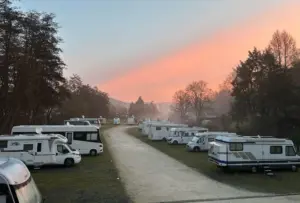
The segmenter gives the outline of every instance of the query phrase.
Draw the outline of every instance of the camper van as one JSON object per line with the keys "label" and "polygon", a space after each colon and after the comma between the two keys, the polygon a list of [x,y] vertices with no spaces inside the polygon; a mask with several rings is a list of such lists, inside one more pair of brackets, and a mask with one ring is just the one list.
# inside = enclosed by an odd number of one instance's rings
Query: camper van
{"label": "camper van", "polygon": [[23,162],[17,159],[13,158],[7,158],[1,157],[0,160],[0,203],[39,203],[45,202],[41,195],[29,171]]}
{"label": "camper van", "polygon": [[113,119],[113,124],[116,125],[120,125],[120,118],[116,117]]}
{"label": "camper van", "polygon": [[12,129],[12,134],[37,134],[35,129],[40,129],[43,134],[60,134],[67,138],[69,145],[73,148],[78,150],[82,154],[88,154],[94,156],[103,152],[103,145],[101,141],[99,131],[99,127],[93,126],[82,126],[62,125],[25,125],[21,126],[14,126]]}
{"label": "camper van", "polygon": [[135,118],[133,115],[132,117],[128,117],[127,120],[127,124],[130,125],[135,125],[135,123],[136,125]]}
{"label": "camper van", "polygon": [[198,133],[187,143],[187,147],[186,145],[188,151],[208,151],[209,149],[210,144],[209,143],[215,140],[216,137],[220,135],[229,136],[237,136],[236,133],[222,132],[204,132],[202,133]]}
{"label": "camper van", "polygon": [[71,118],[68,120],[73,121],[82,121],[82,122],[86,121],[90,123],[90,124],[100,128],[101,127],[101,123],[99,118],[85,118],[84,116],[81,118]]}
{"label": "camper van", "polygon": [[64,123],[66,125],[92,125],[89,121],[85,121],[75,120],[65,120]]}
{"label": "camper van", "polygon": [[170,144],[186,144],[190,141],[191,141],[194,136],[198,133],[203,132],[207,132],[208,130],[209,129],[198,127],[187,127],[183,128],[172,128],[171,131],[172,131],[169,135],[167,139],[167,142]]}
{"label": "camper van", "polygon": [[149,132],[148,137],[150,140],[166,140],[169,134],[169,130],[172,128],[176,127],[180,128],[181,127],[187,127],[187,125],[181,124],[162,123],[152,123],[154,124],[150,124],[149,128]]}
{"label": "camper van", "polygon": [[170,124],[170,122],[168,121],[162,120],[164,121],[160,121],[147,119],[147,120],[144,121],[142,125],[142,135],[145,136],[149,136],[150,128],[152,124]]}
{"label": "camper van", "polygon": [[11,157],[19,159],[27,165],[37,166],[48,165],[53,165],[53,164],[69,166],[79,163],[81,161],[81,157],[80,152],[67,145],[67,139],[61,135],[57,134],[45,135],[40,134],[35,136],[31,135],[16,135],[12,136],[10,135],[4,136],[0,136],[0,157]]}
{"label": "camper van", "polygon": [[300,158],[297,154],[292,140],[270,137],[264,137],[256,136],[252,137],[248,136],[234,136],[230,137],[226,136],[218,136],[211,144],[210,148],[208,152],[209,160],[215,164],[219,167],[226,168],[242,168],[251,169],[254,173],[260,168],[288,168],[296,171],[298,166],[300,165]]}

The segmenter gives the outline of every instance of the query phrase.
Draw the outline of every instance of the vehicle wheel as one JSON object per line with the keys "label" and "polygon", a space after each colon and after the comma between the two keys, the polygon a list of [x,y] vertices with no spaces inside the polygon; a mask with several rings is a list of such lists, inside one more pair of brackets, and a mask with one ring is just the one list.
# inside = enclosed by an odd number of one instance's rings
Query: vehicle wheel
{"label": "vehicle wheel", "polygon": [[252,173],[256,173],[257,171],[257,167],[253,166],[251,169]]}
{"label": "vehicle wheel", "polygon": [[74,160],[70,158],[67,158],[64,163],[65,166],[68,167],[72,166],[74,164]]}
{"label": "vehicle wheel", "polygon": [[165,141],[166,141],[166,140],[165,136],[162,140]]}
{"label": "vehicle wheel", "polygon": [[94,150],[90,150],[90,155],[92,156],[96,156],[97,155],[97,151],[93,149]]}
{"label": "vehicle wheel", "polygon": [[292,171],[295,172],[297,172],[298,169],[297,166],[293,165],[292,167]]}
{"label": "vehicle wheel", "polygon": [[197,152],[201,151],[200,150],[200,148],[198,147],[194,147],[194,151]]}
{"label": "vehicle wheel", "polygon": [[174,140],[176,141],[173,141],[173,144],[176,145],[178,144],[178,141]]}

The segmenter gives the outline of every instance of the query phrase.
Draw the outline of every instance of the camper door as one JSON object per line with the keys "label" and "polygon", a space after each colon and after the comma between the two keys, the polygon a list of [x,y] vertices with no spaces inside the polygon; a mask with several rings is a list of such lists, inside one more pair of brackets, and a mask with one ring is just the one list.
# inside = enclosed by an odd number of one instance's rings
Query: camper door
{"label": "camper door", "polygon": [[65,136],[68,140],[68,144],[71,145],[73,141],[73,132],[67,132],[66,131]]}

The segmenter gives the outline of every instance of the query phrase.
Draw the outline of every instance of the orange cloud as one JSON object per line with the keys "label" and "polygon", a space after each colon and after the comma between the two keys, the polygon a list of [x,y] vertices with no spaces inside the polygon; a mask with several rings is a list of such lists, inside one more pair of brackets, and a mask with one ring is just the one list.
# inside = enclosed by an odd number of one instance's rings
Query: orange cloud
{"label": "orange cloud", "polygon": [[247,56],[247,51],[255,47],[262,48],[266,47],[270,40],[273,33],[276,29],[280,30],[284,29],[293,35],[296,39],[300,40],[300,14],[297,8],[300,6],[299,2],[295,2],[294,4],[279,8],[261,16],[255,17],[248,21],[222,32],[216,34],[205,41],[194,44],[186,47],[174,54],[133,69],[122,76],[113,79],[97,86],[102,90],[108,92],[110,96],[126,101],[133,101],[140,95],[147,101],[171,101],[173,95],[176,90],[184,88],[187,84],[194,80],[203,80],[207,82],[211,88],[216,89],[218,86],[236,65]]}

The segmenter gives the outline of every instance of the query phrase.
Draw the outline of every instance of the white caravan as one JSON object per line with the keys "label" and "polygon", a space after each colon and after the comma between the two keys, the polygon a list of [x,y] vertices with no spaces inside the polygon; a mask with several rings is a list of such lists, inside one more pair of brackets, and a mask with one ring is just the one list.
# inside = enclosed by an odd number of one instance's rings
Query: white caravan
{"label": "white caravan", "polygon": [[153,124],[150,124],[150,128],[149,132],[148,137],[150,140],[166,140],[169,134],[169,130],[172,128],[176,127],[180,128],[181,127],[187,127],[187,125],[183,124],[177,124],[165,123],[167,124],[161,123],[157,123]]}
{"label": "white caravan", "polygon": [[216,137],[221,135],[228,136],[237,136],[236,133],[222,132],[204,132],[202,133],[198,133],[188,142],[187,147],[186,145],[188,151],[205,151],[209,150],[210,145],[209,143],[215,140]]}
{"label": "white caravan", "polygon": [[47,135],[40,134],[35,136],[31,135],[16,135],[12,136],[10,135],[4,136],[0,136],[0,157],[11,157],[19,159],[27,165],[36,166],[49,165],[53,165],[53,164],[69,166],[79,163],[81,161],[81,157],[80,152],[76,150],[71,148],[67,143],[68,140],[60,134],[54,135],[55,134]]}
{"label": "white caravan", "polygon": [[116,125],[120,125],[120,118],[116,117],[113,119],[113,124]]}
{"label": "white caravan", "polygon": [[208,130],[207,128],[195,127],[187,127],[183,128],[176,128],[171,129],[172,133],[170,133],[167,139],[167,142],[170,144],[186,144],[190,141],[192,140],[192,139],[197,133],[202,132],[207,132]]}
{"label": "white caravan", "polygon": [[218,136],[211,144],[208,154],[209,160],[215,164],[220,167],[233,168],[243,168],[250,169],[255,172],[260,168],[289,168],[295,171],[300,164],[300,156],[296,154],[296,150],[292,141],[287,139],[283,139],[271,137],[264,137],[256,136],[252,137],[246,136],[229,137],[223,136]]}
{"label": "white caravan", "polygon": [[86,121],[90,123],[90,124],[100,128],[101,127],[101,123],[99,118],[85,118],[84,116],[81,118],[71,118],[68,120],[75,121]]}
{"label": "white caravan", "polygon": [[130,125],[135,125],[136,123],[135,122],[135,118],[133,115],[132,117],[128,117],[127,120],[127,124]]}
{"label": "white caravan", "polygon": [[156,121],[152,120],[147,120],[143,122],[142,131],[142,135],[147,136],[149,136],[150,129],[152,124],[170,124],[170,122],[168,121],[160,121],[154,120]]}
{"label": "white caravan", "polygon": [[101,141],[99,131],[99,127],[93,126],[83,126],[61,125],[24,125],[22,126],[14,126],[12,129],[12,134],[37,134],[35,129],[40,129],[43,134],[60,134],[64,136],[68,139],[68,144],[73,148],[78,150],[82,154],[88,154],[94,156],[103,152],[103,145]]}
{"label": "white caravan", "polygon": [[39,203],[45,202],[41,195],[29,171],[23,162],[17,159],[13,158],[7,158],[1,157],[0,160],[0,203]]}

